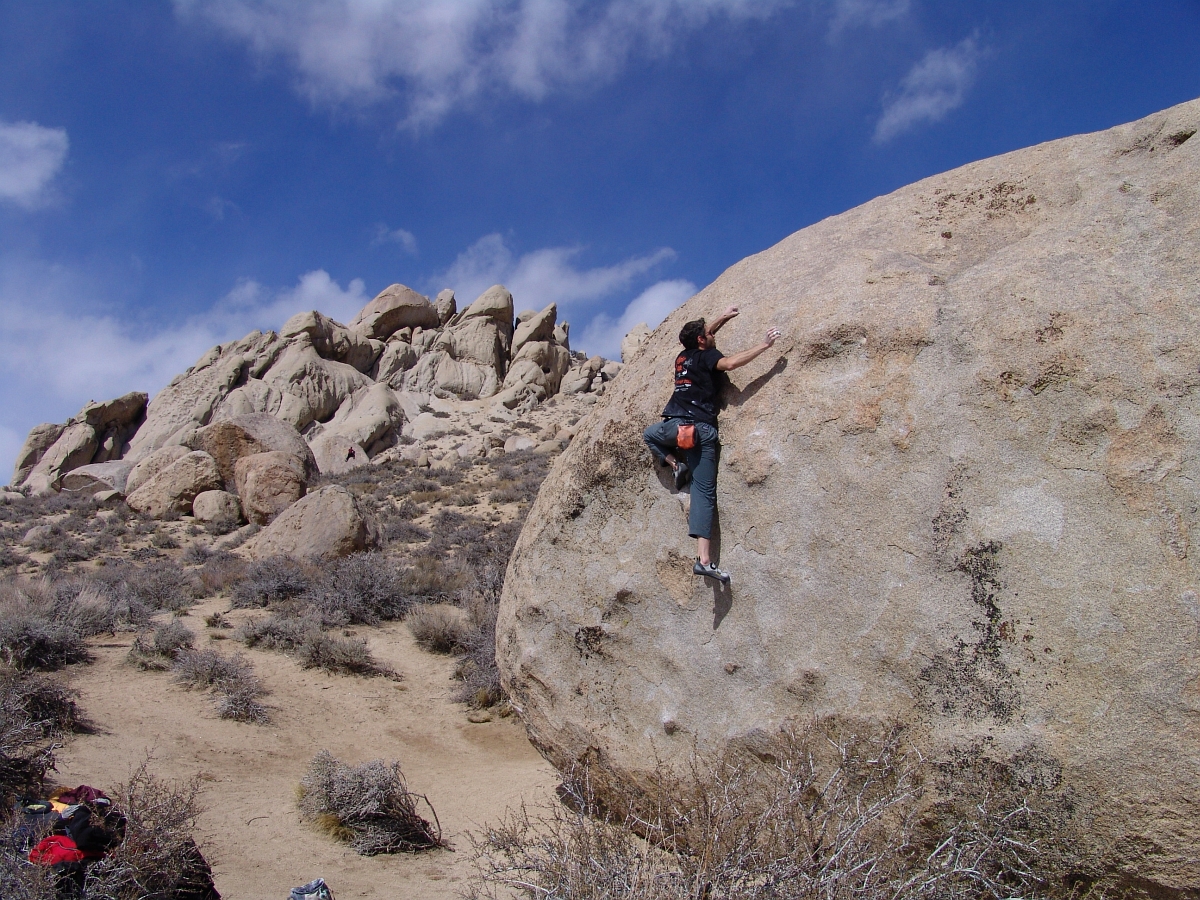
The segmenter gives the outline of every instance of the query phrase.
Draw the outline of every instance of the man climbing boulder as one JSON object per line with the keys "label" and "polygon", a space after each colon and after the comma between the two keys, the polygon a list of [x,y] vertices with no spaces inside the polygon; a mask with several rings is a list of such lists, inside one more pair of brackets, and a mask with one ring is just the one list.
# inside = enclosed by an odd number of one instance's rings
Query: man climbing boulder
{"label": "man climbing boulder", "polygon": [[730,583],[730,575],[718,568],[711,558],[711,536],[716,506],[716,484],[720,450],[718,427],[720,374],[747,364],[772,347],[782,332],[775,328],[769,329],[763,343],[727,357],[715,348],[715,333],[740,312],[737,306],[729,308],[709,326],[703,318],[686,323],[678,336],[683,349],[676,357],[674,368],[674,390],[662,413],[663,420],[646,428],[643,435],[650,452],[661,464],[673,468],[676,490],[691,482],[691,506],[689,516],[689,535],[698,541],[698,553],[693,569],[694,574],[715,579],[724,584]]}

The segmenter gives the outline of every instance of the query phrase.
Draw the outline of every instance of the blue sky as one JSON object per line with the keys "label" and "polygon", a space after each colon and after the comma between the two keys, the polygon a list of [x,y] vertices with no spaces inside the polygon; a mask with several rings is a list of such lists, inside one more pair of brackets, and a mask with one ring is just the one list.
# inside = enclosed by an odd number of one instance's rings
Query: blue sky
{"label": "blue sky", "polygon": [[154,392],[214,343],[278,326],[293,312],[312,307],[346,319],[383,287],[399,280],[429,295],[449,285],[466,301],[496,280],[510,286],[520,309],[557,301],[576,347],[613,356],[625,326],[657,319],[735,262],[814,222],[933,173],[1030,144],[1118,124],[1200,95],[1200,1],[1018,0],[995,2],[912,0],[160,0],[88,2],[0,0],[0,480],[29,428],[40,421],[63,421],[87,401],[138,389]]}

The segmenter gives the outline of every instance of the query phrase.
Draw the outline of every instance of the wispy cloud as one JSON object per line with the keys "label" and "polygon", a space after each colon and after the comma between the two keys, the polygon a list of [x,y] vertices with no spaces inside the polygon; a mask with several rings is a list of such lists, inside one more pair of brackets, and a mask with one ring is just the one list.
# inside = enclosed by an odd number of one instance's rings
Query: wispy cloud
{"label": "wispy cloud", "polygon": [[973,35],[953,47],[931,50],[909,72],[902,81],[897,92],[885,96],[883,113],[876,126],[874,140],[878,143],[883,143],[923,122],[937,122],[962,104],[975,79],[978,63],[982,55],[977,36]]}
{"label": "wispy cloud", "polygon": [[[292,288],[271,290],[254,281],[243,281],[206,311],[181,322],[152,327],[114,308],[100,308],[88,276],[56,266],[12,258],[0,260],[0,383],[0,481],[7,475],[25,432],[40,421],[64,421],[89,400],[106,400],[133,390],[156,392],[213,345],[241,337],[256,329],[277,329],[294,313],[315,308],[341,321],[349,321],[368,300],[361,280],[355,279],[344,289],[322,269],[306,273]],[[89,297],[89,302],[82,306],[78,298]]]}
{"label": "wispy cloud", "polygon": [[31,122],[6,123],[0,120],[0,201],[8,201],[26,208],[34,208],[46,200],[50,184],[61,168],[68,154],[69,142],[66,130],[61,128],[50,128]]}
{"label": "wispy cloud", "polygon": [[317,104],[367,104],[398,96],[405,105],[405,124],[416,127],[435,123],[454,107],[486,93],[507,93],[537,101],[560,89],[600,85],[620,72],[633,55],[658,56],[673,48],[681,37],[720,17],[734,20],[767,17],[797,0],[609,0],[588,4],[565,0],[211,0],[173,0],[178,14],[186,21],[204,21],[248,45],[262,58],[281,57],[295,70],[300,91]]}
{"label": "wispy cloud", "polygon": [[844,31],[861,26],[878,27],[906,16],[911,8],[911,0],[836,0],[833,4],[833,14],[830,26],[830,36],[835,37]]}
{"label": "wispy cloud", "polygon": [[559,305],[560,315],[567,316],[586,311],[587,306],[628,288],[640,277],[644,276],[662,263],[674,259],[675,253],[669,248],[662,248],[646,255],[631,258],[610,266],[579,268],[573,263],[583,249],[578,247],[543,248],[515,257],[499,233],[484,237],[460,254],[448,270],[430,281],[430,291],[443,287],[453,287],[462,304],[468,303],[493,284],[502,283],[511,291],[518,309],[540,309],[552,302]]}
{"label": "wispy cloud", "polygon": [[697,292],[696,285],[686,280],[669,280],[659,282],[648,288],[628,304],[624,311],[616,318],[604,313],[596,315],[582,332],[576,343],[591,354],[598,354],[610,359],[620,359],[620,343],[627,333],[638,324],[645,323],[652,329],[656,327],[674,310]]}
{"label": "wispy cloud", "polygon": [[397,244],[409,255],[416,256],[418,251],[416,239],[412,232],[404,229],[391,229],[384,223],[376,223],[375,232],[371,242],[372,247],[382,246],[386,244]]}

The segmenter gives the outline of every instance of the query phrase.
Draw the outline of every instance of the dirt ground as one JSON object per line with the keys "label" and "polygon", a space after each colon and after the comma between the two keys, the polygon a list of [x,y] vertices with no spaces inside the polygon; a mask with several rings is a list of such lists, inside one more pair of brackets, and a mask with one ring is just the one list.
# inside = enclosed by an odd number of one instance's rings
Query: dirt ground
{"label": "dirt ground", "polygon": [[[57,753],[57,781],[70,785],[85,783],[110,790],[150,754],[152,772],[166,778],[203,779],[202,812],[196,837],[212,867],[218,889],[227,900],[286,900],[289,889],[322,876],[338,898],[407,898],[425,900],[456,897],[471,873],[468,835],[523,802],[551,802],[556,774],[529,743],[516,716],[477,724],[467,721],[468,708],[452,700],[454,660],[418,649],[403,623],[354,630],[368,641],[375,657],[403,675],[403,681],[335,675],[305,669],[283,653],[251,650],[229,640],[212,640],[220,631],[204,627],[203,616],[229,607],[224,598],[197,604],[183,620],[197,635],[197,647],[212,646],[227,654],[239,649],[251,660],[267,691],[272,724],[263,726],[219,720],[211,696],[179,687],[168,673],[141,672],[125,661],[133,634],[96,639],[93,664],[75,668],[70,680],[96,733],[75,736]],[[348,764],[378,758],[399,760],[411,790],[429,796],[452,849],[409,855],[364,857],[300,822],[295,790],[313,756],[323,748]]]}

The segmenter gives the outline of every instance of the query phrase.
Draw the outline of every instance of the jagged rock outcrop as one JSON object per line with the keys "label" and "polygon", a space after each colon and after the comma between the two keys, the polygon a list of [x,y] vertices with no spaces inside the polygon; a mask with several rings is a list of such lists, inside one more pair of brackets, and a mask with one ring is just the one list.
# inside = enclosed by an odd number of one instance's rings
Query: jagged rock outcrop
{"label": "jagged rock outcrop", "polygon": [[125,451],[129,438],[142,422],[148,399],[146,393],[132,392],[121,397],[102,403],[90,402],[74,417],[63,425],[43,424],[32,429],[18,455],[12,485],[43,493],[60,489],[63,478],[68,472],[93,463],[104,463],[120,458]]}
{"label": "jagged rock outcrop", "polygon": [[[586,759],[632,775],[701,750],[757,743],[786,726],[819,718],[907,722],[923,754],[951,766],[982,759],[1011,763],[1032,784],[1057,787],[1072,801],[1061,813],[1087,825],[1077,850],[1080,870],[1153,897],[1195,896],[1200,888],[1200,764],[1191,749],[1200,743],[1200,553],[1200,261],[1200,100],[1132,124],[1022,150],[935,176],[805,229],[732,267],[663,323],[602,398],[542,487],[510,562],[501,608],[497,650],[503,678],[537,745],[559,768]],[[734,372],[723,415],[718,559],[734,575],[731,592],[692,576],[686,502],[651,465],[639,435],[667,400],[680,325],[699,316],[714,317],[732,303],[743,310],[719,335],[727,351],[751,346],[776,325],[785,337],[751,365]]]}

